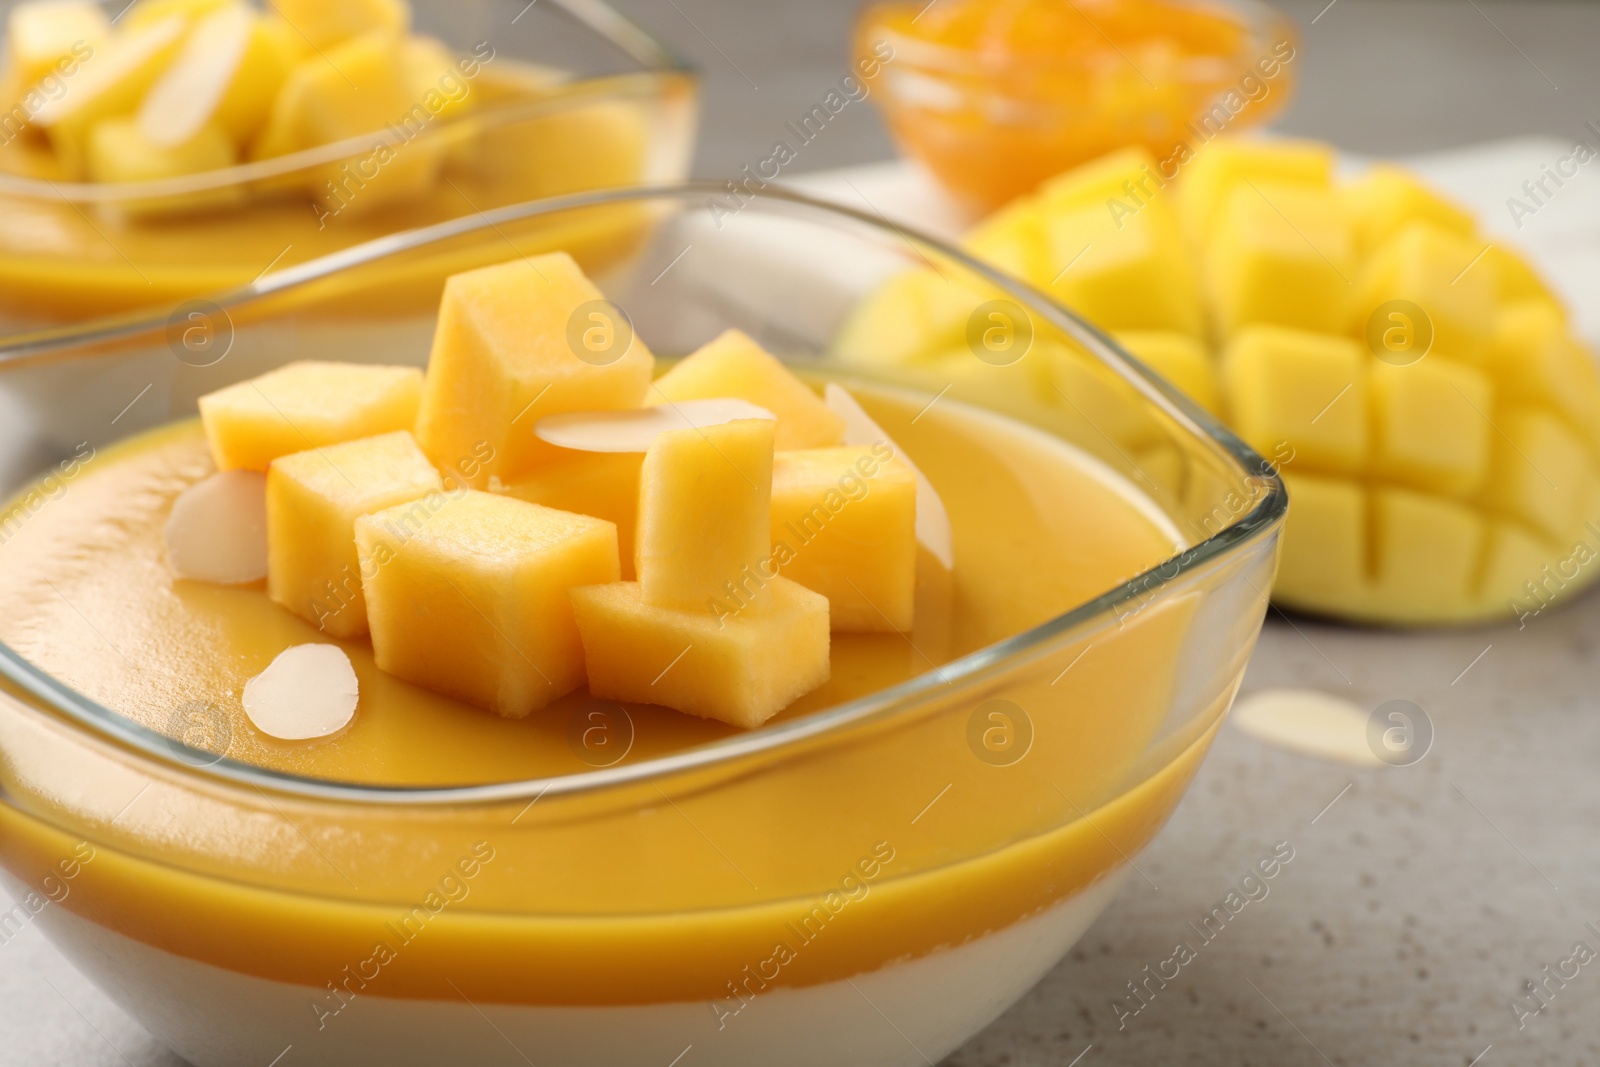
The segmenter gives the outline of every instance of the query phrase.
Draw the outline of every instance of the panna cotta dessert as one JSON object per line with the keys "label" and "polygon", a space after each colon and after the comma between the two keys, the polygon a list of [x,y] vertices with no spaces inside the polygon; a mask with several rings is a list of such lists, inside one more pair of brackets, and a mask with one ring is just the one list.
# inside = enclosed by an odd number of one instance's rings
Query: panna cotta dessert
{"label": "panna cotta dessert", "polygon": [[[61,692],[109,710],[129,738],[171,738],[171,764],[150,774],[129,768],[111,742],[86,751],[58,723],[3,719],[9,791],[32,800],[0,806],[0,860],[12,895],[25,902],[73,856],[70,892],[49,898],[34,919],[113,996],[190,1062],[688,1064],[917,1064],[942,1057],[1032,986],[1101,912],[1181,796],[1233,691],[1208,672],[1236,678],[1246,654],[1200,588],[1127,600],[1098,626],[1049,632],[1050,623],[1191,548],[1162,508],[1099,460],[1039,428],[935,395],[790,367],[745,333],[727,330],[665,366],[568,256],[552,253],[457,274],[446,284],[428,367],[296,362],[212,389],[191,418],[135,434],[84,459],[44,507],[31,507],[45,482],[13,501],[0,554],[0,640]],[[106,812],[89,840],[70,829],[88,809]]]}

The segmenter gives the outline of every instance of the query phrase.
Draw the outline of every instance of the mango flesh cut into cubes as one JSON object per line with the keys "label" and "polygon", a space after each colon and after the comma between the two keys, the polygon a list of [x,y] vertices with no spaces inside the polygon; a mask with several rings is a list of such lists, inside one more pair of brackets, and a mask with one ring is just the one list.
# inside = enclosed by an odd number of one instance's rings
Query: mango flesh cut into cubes
{"label": "mango flesh cut into cubes", "polygon": [[773,464],[771,506],[771,545],[781,575],[827,598],[831,628],[837,632],[911,631],[913,620],[917,545],[915,533],[916,480],[912,471],[885,442],[871,446],[778,451]]}
{"label": "mango flesh cut into cubes", "polygon": [[931,354],[965,346],[969,316],[989,297],[929,268],[915,268],[893,275],[851,312],[831,346],[842,359],[866,365],[904,365],[928,358]]}
{"label": "mango flesh cut into cubes", "polygon": [[[408,432],[400,431],[279,457],[270,465],[267,478],[268,593],[273,600],[337,638],[365,635],[369,627],[355,536],[355,521],[360,516],[416,500],[444,489],[443,481]],[[417,514],[425,519],[429,505],[418,504]]]}
{"label": "mango flesh cut into cubes", "polygon": [[1369,318],[1388,302],[1402,300],[1419,307],[1432,325],[1431,351],[1445,357],[1474,363],[1482,357],[1493,327],[1495,280],[1478,258],[1487,244],[1480,239],[1463,237],[1425,221],[1411,223],[1369,258],[1358,283],[1351,327],[1358,336],[1365,332]]}
{"label": "mango flesh cut into cubes", "polygon": [[90,129],[101,120],[132,114],[178,49],[187,25],[181,17],[173,16],[110,39],[74,74],[69,91],[47,101],[33,114],[33,123],[45,131],[61,164],[69,173],[82,174]]}
{"label": "mango flesh cut into cubes", "polygon": [[32,86],[51,73],[62,74],[61,61],[70,57],[80,62],[92,57],[111,35],[111,24],[104,10],[99,4],[82,0],[32,0],[12,7],[7,23],[7,56],[12,71],[23,86]]}
{"label": "mango flesh cut into cubes", "polygon": [[1203,331],[1203,316],[1197,280],[1181,236],[1163,200],[1155,200],[1131,215],[1116,217],[1104,204],[1075,207],[1048,217],[1044,227],[1046,259],[1055,272],[1051,278],[1033,279],[1061,302],[1106,329],[1167,329],[1199,336]]}
{"label": "mango flesh cut into cubes", "polygon": [[1564,539],[1579,520],[1579,507],[1587,503],[1588,492],[1594,473],[1592,460],[1580,439],[1556,416],[1540,409],[1519,407],[1499,412],[1495,420],[1499,431],[1493,453],[1489,482],[1484,494],[1486,502],[1553,540]]}
{"label": "mango flesh cut into cubes", "polygon": [[499,491],[519,499],[557,509],[595,516],[614,523],[617,527],[623,579],[634,578],[635,539],[638,520],[640,474],[644,458],[643,453],[600,453],[568,452],[564,451],[523,477],[502,487]]}
{"label": "mango flesh cut into cubes", "polygon": [[532,425],[542,417],[567,412],[619,410],[641,406],[650,383],[655,358],[568,255],[560,252],[496,265],[452,276],[445,284],[417,426],[418,441],[439,468],[450,468],[485,445],[493,456],[465,480],[476,488],[486,486],[491,476],[510,483],[556,453],[554,447],[536,439]]}
{"label": "mango flesh cut into cubes", "polygon": [[397,36],[408,31],[411,20],[410,6],[405,0],[272,0],[272,6],[284,20],[316,50],[329,48],[357,36],[375,31]]}
{"label": "mango flesh cut into cubes", "polygon": [[1374,166],[1362,177],[1340,190],[1339,197],[1353,230],[1356,249],[1362,254],[1371,254],[1413,222],[1426,221],[1438,227],[1465,237],[1471,237],[1475,231],[1475,221],[1469,212],[1429,189],[1418,179],[1402,168],[1380,164]]}
{"label": "mango flesh cut into cubes", "polygon": [[1203,408],[1214,414],[1221,415],[1217,368],[1201,342],[1189,335],[1170,331],[1118,331],[1113,334],[1113,340],[1184,392]]}
{"label": "mango flesh cut into cubes", "polygon": [[422,374],[417,368],[304,361],[288,364],[259,377],[232,385],[199,398],[200,414],[217,469],[265,470],[279,456],[409,428],[415,423],[422,387]]}
{"label": "mango flesh cut into cubes", "polygon": [[379,668],[400,678],[511,718],[521,718],[584,684],[584,657],[568,591],[573,586],[617,582],[619,571],[615,525],[603,520],[547,508],[508,497],[464,489],[360,516],[355,528],[374,657]]}
{"label": "mango flesh cut into cubes", "polygon": [[[403,124],[421,105],[413,96],[402,38],[382,29],[355,37],[299,61],[290,69],[250,153],[259,159],[375,133],[382,137],[395,137],[389,127]],[[362,147],[359,157],[317,169],[311,190],[332,213],[366,213],[431,189],[443,160],[442,146],[429,140],[410,139],[400,143],[376,142]]]}
{"label": "mango flesh cut into cubes", "polygon": [[237,160],[231,140],[215,126],[202,126],[188,141],[171,145],[155,144],[145,135],[139,123],[131,119],[111,119],[98,123],[89,134],[88,171],[91,180],[101,182],[135,182],[159,180],[229,167]]}
{"label": "mango flesh cut into cubes", "polygon": [[1179,185],[1181,213],[1185,229],[1196,244],[1204,244],[1217,225],[1219,212],[1238,188],[1253,184],[1297,185],[1312,188],[1328,188],[1333,174],[1334,152],[1330,146],[1312,142],[1277,140],[1219,139],[1206,144],[1183,169]]}
{"label": "mango flesh cut into cubes", "polygon": [[1487,475],[1493,429],[1484,414],[1493,407],[1493,386],[1486,375],[1474,368],[1444,360],[1426,360],[1402,366],[1376,362],[1370,366],[1372,473],[1397,484],[1464,497],[1477,492]]}
{"label": "mango flesh cut into cubes", "polygon": [[458,68],[456,60],[448,48],[437,38],[414,36],[402,41],[402,58],[408,84],[415,100],[437,119],[446,119],[470,110],[474,103],[470,87]]}
{"label": "mango flesh cut into cubes", "polygon": [[728,330],[687,357],[654,382],[650,395],[651,402],[668,404],[691,399],[736,398],[751,402],[777,415],[775,447],[779,449],[821,448],[841,443],[845,427],[842,418],[826,406],[822,399],[778,360],[740,330]]}
{"label": "mango flesh cut into cubes", "polygon": [[723,597],[759,613],[769,604],[774,423],[766,419],[742,419],[714,426],[664,432],[648,450],[641,470],[636,567],[644,601],[651,606],[701,612]]}
{"label": "mango flesh cut into cubes", "polygon": [[1217,329],[1227,337],[1252,324],[1273,324],[1326,333],[1342,332],[1349,320],[1356,267],[1350,232],[1331,190],[1256,181],[1236,188],[1224,205],[1207,249],[1207,276]]}
{"label": "mango flesh cut into cubes", "polygon": [[186,142],[208,124],[222,130],[236,147],[249,144],[264,124],[293,61],[267,23],[244,3],[234,2],[216,9],[197,23],[171,65],[146,96],[139,113],[139,125],[148,142],[171,147]]}
{"label": "mango flesh cut into cubes", "polygon": [[582,639],[591,694],[602,699],[655,704],[748,729],[758,727],[799,697],[825,683],[830,676],[828,599],[780,576],[770,580],[771,604],[765,612],[743,612],[720,619],[700,606],[680,611],[648,604],[638,583],[620,583],[573,588],[570,593]]}
{"label": "mango flesh cut into cubes", "polygon": [[1266,455],[1275,455],[1282,443],[1293,450],[1296,465],[1325,472],[1356,474],[1366,463],[1368,440],[1368,355],[1351,339],[1269,326],[1255,326],[1240,332],[1228,346],[1222,366],[1230,424],[1253,448]]}
{"label": "mango flesh cut into cubes", "polygon": [[[1332,149],[1306,143],[1222,140],[1209,143],[1163,185],[1136,152],[1117,153],[1058,177],[973,228],[964,245],[990,263],[1044,286],[1067,265],[1046,235],[1071,234],[1085,211],[1118,199],[1135,209],[1126,224],[1179,204],[1190,264],[1197,264],[1211,334],[1123,326],[1116,310],[1096,316],[1094,301],[1055,292],[1226,423],[1281,469],[1292,496],[1274,598],[1288,607],[1361,621],[1413,625],[1527,615],[1593,581],[1600,556],[1600,371],[1557,296],[1522,255],[1481,235],[1470,215],[1396,166],[1375,166],[1349,183],[1334,182]],[[1106,368],[1043,335],[1017,366],[970,372],[961,308],[938,304],[932,271],[893,279],[853,312],[834,352],[844,362],[894,362],[920,386],[1000,409],[1038,401],[1069,411],[1148,470],[1164,462],[1162,429]]]}
{"label": "mango flesh cut into cubes", "polygon": [[177,15],[189,22],[199,21],[232,1],[230,0],[136,0],[118,21],[128,29],[137,29]]}

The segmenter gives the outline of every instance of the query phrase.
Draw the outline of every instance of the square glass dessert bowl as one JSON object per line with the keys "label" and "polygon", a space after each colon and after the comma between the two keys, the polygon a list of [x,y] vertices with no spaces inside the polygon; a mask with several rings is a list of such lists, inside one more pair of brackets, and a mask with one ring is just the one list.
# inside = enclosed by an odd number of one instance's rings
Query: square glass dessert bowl
{"label": "square glass dessert bowl", "polygon": [[[732,214],[712,185],[599,193],[503,209],[266,277],[212,303],[203,360],[165,315],[13,342],[0,356],[9,506],[0,525],[0,870],[21,911],[150,1031],[196,1065],[269,1062],[291,1045],[298,1063],[520,1063],[913,1064],[937,1061],[994,1018],[1053,966],[1111,900],[1183,794],[1229,706],[1263,620],[1286,498],[1274,468],[1097,333],[1032,290],[881,218],[770,189]],[[606,295],[600,327],[627,328],[659,356],[680,356],[737,327],[867,424],[866,437],[916,463],[949,524],[919,534],[913,626],[832,633],[830,679],[754,730],[576,691],[520,719],[501,718],[385,675],[362,637],[338,641],[268,600],[261,583],[225,587],[173,577],[160,534],[179,493],[211,471],[196,398],[299,359],[424,364],[426,336],[353,329],[323,307],[392,277],[398,262],[441,256],[528,218],[583,230],[622,207],[649,225],[629,255],[577,260]],[[288,645],[337,643],[355,664],[361,703],[344,731],[315,743],[276,741],[253,726],[240,690]],[[858,308],[890,277],[933,270],[945,287],[932,292],[971,340],[930,380],[899,379],[873,362],[881,343]],[[844,476],[774,540],[817,541],[875,503]],[[679,661],[640,646],[640,668],[660,682]]]}
{"label": "square glass dessert bowl", "polygon": [[[19,72],[27,46],[9,39],[0,73],[0,325],[14,329],[84,321],[135,308],[161,307],[244,284],[268,270],[308,261],[389,234],[513,203],[598,188],[681,180],[692,152],[697,102],[696,76],[683,61],[601,0],[555,0],[528,6],[504,0],[339,0],[269,4],[251,0],[141,0],[137,3],[25,0],[3,5],[14,37],[56,10],[61,41],[77,39],[77,52],[38,72]],[[353,33],[312,22],[342,18],[363,29]],[[156,45],[143,74],[123,70]]]}

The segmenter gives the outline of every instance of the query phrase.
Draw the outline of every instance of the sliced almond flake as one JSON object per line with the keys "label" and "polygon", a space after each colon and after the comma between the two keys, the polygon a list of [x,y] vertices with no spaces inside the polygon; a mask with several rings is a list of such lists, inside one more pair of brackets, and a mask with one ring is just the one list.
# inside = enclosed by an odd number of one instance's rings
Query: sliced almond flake
{"label": "sliced almond flake", "polygon": [[266,498],[266,477],[258,472],[237,470],[216,473],[184,490],[175,501],[163,531],[169,566],[178,577],[221,584],[236,584],[256,581],[267,575]]}
{"label": "sliced almond flake", "polygon": [[917,539],[948,570],[953,569],[953,534],[948,514],[935,488],[905,452],[867,413],[849,392],[834,382],[825,386],[824,398],[828,407],[845,420],[844,444],[858,446],[885,443],[911,468],[916,480],[915,526]]}
{"label": "sliced almond flake", "polygon": [[247,682],[243,691],[243,704],[250,721],[264,733],[282,740],[305,740],[329,736],[343,729],[354,717],[359,698],[358,680],[347,654],[335,644],[309,643],[290,647],[278,655],[265,670]]}
{"label": "sliced almond flake", "polygon": [[187,143],[212,117],[233,80],[255,30],[256,15],[247,4],[231,3],[198,20],[175,60],[146,95],[138,116],[139,129],[151,143],[168,147]]}
{"label": "sliced almond flake", "polygon": [[1272,689],[1251,694],[1236,705],[1231,716],[1234,725],[1259,740],[1301,754],[1366,767],[1378,767],[1384,764],[1373,751],[1368,739],[1368,713],[1349,701],[1313,690],[1297,689]]}
{"label": "sliced almond flake", "polygon": [[707,427],[741,419],[777,419],[773,413],[750,402],[734,398],[715,398],[683,401],[628,410],[570,413],[549,416],[538,421],[533,431],[540,439],[563,448],[591,452],[646,452],[661,434],[668,431]]}

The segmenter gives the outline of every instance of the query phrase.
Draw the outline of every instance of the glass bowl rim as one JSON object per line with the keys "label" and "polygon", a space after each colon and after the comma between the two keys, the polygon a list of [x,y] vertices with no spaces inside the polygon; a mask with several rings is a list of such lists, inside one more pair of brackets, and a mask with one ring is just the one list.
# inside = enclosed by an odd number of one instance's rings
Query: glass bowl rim
{"label": "glass bowl rim", "polygon": [[[550,96],[507,101],[482,109],[436,119],[420,136],[438,140],[452,129],[475,125],[507,123],[611,100],[643,99],[662,95],[662,85],[677,81],[695,81],[699,70],[666,44],[604,0],[545,0],[603,41],[615,47],[639,65],[639,69],[609,74],[581,75],[555,83],[561,91]],[[115,182],[61,181],[0,172],[0,195],[22,199],[59,200],[74,205],[112,204],[179,197],[235,188],[280,177],[403,143],[403,137],[386,128],[264,159],[243,161],[221,168],[161,179]]]}
{"label": "glass bowl rim", "polygon": [[[860,210],[771,183],[747,207],[764,200],[867,228],[887,240],[904,242],[925,259],[922,247],[998,287],[1076,341],[1257,488],[1251,507],[1221,529],[1107,591],[1037,625],[889,687],[804,716],[640,762],[562,776],[465,785],[395,786],[314,778],[244,763],[176,741],[84,696],[0,642],[0,677],[91,735],[187,775],[309,800],[367,805],[448,808],[588,793],[659,780],[767,753],[871,721],[887,719],[948,684],[971,679],[996,666],[1021,661],[1059,635],[1114,616],[1117,608],[1182,582],[1196,568],[1231,556],[1271,534],[1287,511],[1287,491],[1276,468],[1231,431],[1115,343],[1108,335],[1033,287],[975,259],[946,242],[873,211]],[[603,205],[660,201],[687,203],[726,193],[722,182],[702,181],[591,191],[515,204],[383,237],[262,276],[254,282],[213,296],[210,303],[224,312],[387,257],[507,223]],[[145,310],[82,324],[0,336],[0,369],[38,355],[163,331],[169,324],[168,312]]]}

